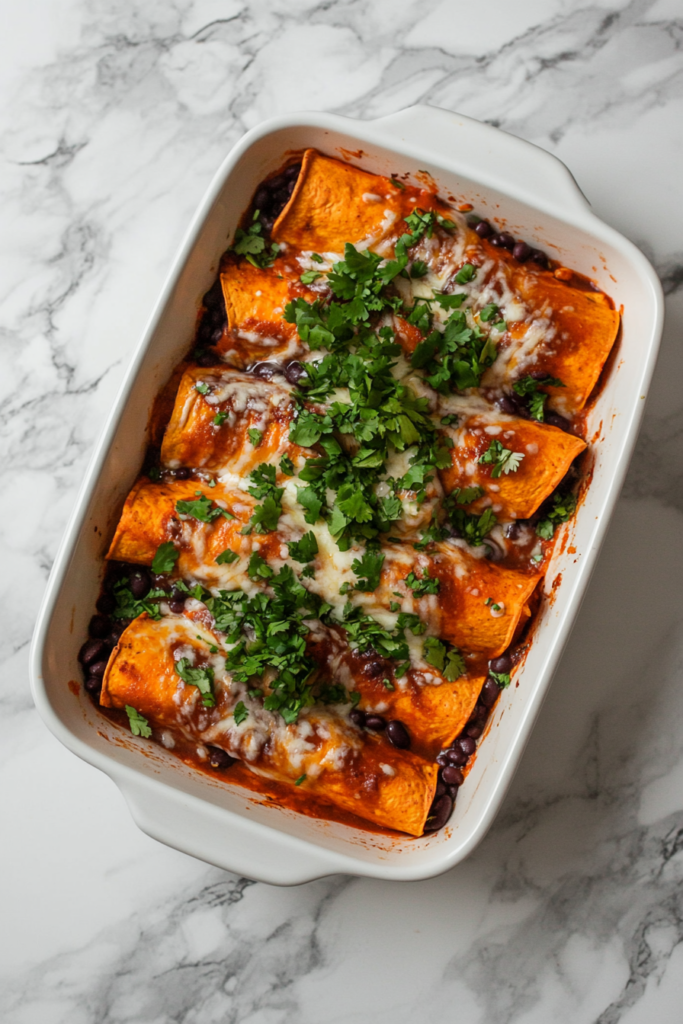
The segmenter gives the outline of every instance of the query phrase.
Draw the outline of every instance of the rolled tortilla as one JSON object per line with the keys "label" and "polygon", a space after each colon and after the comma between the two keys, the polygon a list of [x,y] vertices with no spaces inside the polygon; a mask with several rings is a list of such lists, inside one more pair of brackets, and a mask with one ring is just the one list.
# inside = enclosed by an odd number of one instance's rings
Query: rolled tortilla
{"label": "rolled tortilla", "polygon": [[227,261],[220,274],[226,309],[228,328],[217,347],[223,360],[242,370],[258,362],[275,358],[281,361],[294,357],[304,350],[295,326],[283,320],[286,304],[297,297],[306,297],[311,302],[317,296],[299,282],[301,271],[296,262],[279,257],[272,266],[264,269],[254,266],[245,259]]}
{"label": "rolled tortilla", "polygon": [[405,725],[411,738],[411,750],[431,759],[453,741],[467,723],[486,678],[476,660],[466,658],[466,670],[462,677],[450,682],[434,667],[426,664],[411,668],[400,678],[396,678],[394,661],[383,658],[373,650],[363,653],[353,650],[343,629],[334,627],[327,630],[316,628],[308,645],[309,652],[331,679],[343,683],[348,690],[360,693],[359,708],[367,713],[377,713],[389,720],[397,719]]}
{"label": "rolled tortilla", "polygon": [[[561,482],[573,461],[588,446],[582,439],[550,425],[503,414],[491,407],[478,414],[474,401],[463,402],[457,425],[445,428],[443,433],[452,440],[451,466],[439,473],[445,491],[450,494],[457,488],[481,487],[485,494],[470,507],[476,512],[490,505],[496,514],[504,518],[523,519],[530,517]],[[516,471],[494,475],[496,462],[480,463],[496,439],[508,451],[521,456]],[[442,408],[459,408],[457,401],[442,404]]]}
{"label": "rolled tortilla", "polygon": [[[134,487],[125,505],[107,558],[150,565],[160,544],[171,540],[180,554],[175,570],[182,576],[193,578],[209,588],[253,587],[248,571],[250,555],[256,551],[277,572],[285,563],[300,571],[301,566],[290,557],[287,544],[312,529],[319,548],[313,560],[313,576],[302,580],[306,587],[341,612],[346,600],[345,591],[357,582],[352,562],[363,555],[362,547],[340,552],[323,521],[312,527],[304,522],[301,509],[283,513],[276,532],[242,534],[257,501],[246,494],[199,487],[190,480],[157,484],[143,478]],[[390,609],[399,600],[401,612],[418,613],[433,634],[467,651],[495,657],[508,647],[520,623],[528,614],[528,602],[541,576],[508,570],[473,555],[456,542],[435,544],[431,554],[416,551],[411,544],[385,543],[381,549],[385,559],[376,591],[353,593],[350,598],[370,615],[381,615],[386,622],[395,622]],[[221,515],[208,524],[191,518],[181,519],[175,508],[179,498],[190,501],[197,488],[223,506],[236,518],[227,520]],[[440,580],[440,593],[416,597],[406,581],[412,571],[419,578],[425,573]],[[241,557],[231,564],[219,564],[216,560],[227,548]]]}
{"label": "rolled tortilla", "polygon": [[[248,684],[236,682],[227,670],[219,636],[184,615],[169,615],[156,622],[143,614],[128,626],[112,654],[103,681],[101,704],[116,708],[133,707],[156,729],[178,730],[186,739],[219,747],[258,774],[289,784],[300,780],[300,791],[314,794],[377,825],[421,836],[436,786],[438,767],[410,752],[396,750],[384,737],[357,729],[342,712],[316,706],[302,710],[297,723],[287,725],[278,713],[265,711],[260,700],[248,696]],[[198,687],[184,683],[174,666],[185,657],[193,668],[212,668],[215,707],[205,707]],[[249,713],[238,725],[233,713],[240,700]],[[212,654],[211,646],[220,650]]]}
{"label": "rolled tortilla", "polygon": [[[309,449],[303,449],[289,441],[289,428],[296,410],[291,387],[281,377],[279,382],[261,380],[255,376],[224,368],[207,370],[195,366],[185,372],[179,386],[172,414],[164,436],[161,451],[161,463],[168,468],[189,467],[229,472],[246,477],[258,465],[265,462],[277,464],[285,454],[299,467],[314,453]],[[249,434],[256,429],[262,437],[255,444]]]}

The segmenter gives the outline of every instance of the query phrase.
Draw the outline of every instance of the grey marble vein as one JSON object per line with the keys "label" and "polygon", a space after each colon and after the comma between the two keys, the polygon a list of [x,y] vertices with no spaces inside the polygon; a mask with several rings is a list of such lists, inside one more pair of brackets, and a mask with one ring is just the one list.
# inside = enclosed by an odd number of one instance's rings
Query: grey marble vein
{"label": "grey marble vein", "polygon": [[[683,1019],[683,585],[683,264],[680,169],[683,156],[683,14],[679,0],[481,0],[477,5],[444,0],[288,0],[147,0],[37,0],[14,7],[5,24],[0,115],[0,480],[3,625],[0,653],[0,751],[2,952],[0,1014],[9,1024],[376,1024],[465,1019],[476,1024],[677,1024]],[[495,826],[470,859],[437,880],[405,885],[336,877],[286,891],[229,876],[156,844],[137,831],[114,785],[61,748],[38,721],[27,689],[27,650],[38,603],[92,447],[188,221],[220,160],[245,130],[271,114],[309,108],[377,118],[415,102],[427,102],[475,116],[555,151],[571,167],[598,214],[634,240],[656,265],[667,294],[667,328],[638,446],[595,576],[530,745]]]}

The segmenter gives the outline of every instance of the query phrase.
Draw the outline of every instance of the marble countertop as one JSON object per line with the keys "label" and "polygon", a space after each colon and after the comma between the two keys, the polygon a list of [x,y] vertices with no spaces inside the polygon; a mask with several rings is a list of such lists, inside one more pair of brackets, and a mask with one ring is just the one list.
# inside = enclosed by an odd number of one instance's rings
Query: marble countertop
{"label": "marble countertop", "polygon": [[[252,0],[23,0],[6,16],[0,40],[0,305],[2,653],[0,904],[2,908],[0,1015],[7,1024],[358,1024],[462,1019],[477,1024],[679,1024],[683,1016],[683,363],[683,252],[680,185],[683,156],[683,21],[680,0],[480,0],[476,5],[434,0]],[[484,119],[551,150],[567,163],[599,215],[634,241],[654,261],[667,293],[667,327],[640,440],[591,587],[520,769],[491,833],[465,863],[431,882],[399,884],[335,877],[282,890],[231,876],[153,842],[137,830],[114,784],[61,747],[38,719],[29,694],[26,662],[33,623],[55,552],[99,430],[189,219],[222,157],[247,128],[276,113],[314,107],[368,119],[422,101]]]}

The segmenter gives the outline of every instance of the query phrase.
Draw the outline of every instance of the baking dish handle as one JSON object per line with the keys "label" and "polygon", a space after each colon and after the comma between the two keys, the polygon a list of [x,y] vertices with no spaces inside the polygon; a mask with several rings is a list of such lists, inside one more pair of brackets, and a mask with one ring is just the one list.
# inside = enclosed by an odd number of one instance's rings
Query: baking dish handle
{"label": "baking dish handle", "polygon": [[[318,850],[311,844],[282,831],[274,831],[255,821],[208,801],[198,802],[196,797],[155,779],[113,773],[113,777],[124,797],[134,821],[141,830],[152,838],[201,860],[254,880],[280,885],[296,885],[343,870],[345,865],[330,850]],[[239,833],[239,842],[232,842],[233,833]]]}
{"label": "baking dish handle", "polygon": [[544,206],[557,214],[586,212],[589,204],[568,168],[557,158],[543,149],[494,127],[461,114],[426,105],[416,105],[372,121],[373,130],[394,146],[399,138],[414,151],[414,156],[423,161],[432,155],[436,164],[450,158],[454,160],[459,175],[519,199],[535,207]]}

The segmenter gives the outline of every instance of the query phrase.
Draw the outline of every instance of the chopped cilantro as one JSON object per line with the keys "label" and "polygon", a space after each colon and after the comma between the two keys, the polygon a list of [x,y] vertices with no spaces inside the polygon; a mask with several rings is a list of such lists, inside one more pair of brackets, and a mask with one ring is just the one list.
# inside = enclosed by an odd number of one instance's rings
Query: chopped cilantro
{"label": "chopped cilantro", "polygon": [[287,543],[289,551],[290,557],[301,563],[307,563],[313,560],[318,551],[318,544],[315,536],[313,532],[309,531],[298,541]]}
{"label": "chopped cilantro", "polygon": [[538,523],[536,527],[536,534],[543,539],[549,540],[553,537],[556,526],[569,520],[576,510],[577,503],[577,499],[576,495],[570,493],[565,495],[555,494],[551,508]]}
{"label": "chopped cilantro", "polygon": [[187,685],[196,686],[202,696],[202,702],[205,707],[215,707],[215,698],[213,694],[214,672],[210,666],[198,667],[192,666],[188,658],[181,658],[175,664],[175,671]]}
{"label": "chopped cilantro", "polygon": [[314,262],[319,263],[323,263],[324,261],[322,257],[317,253],[313,251],[310,255],[310,257]]}
{"label": "chopped cilantro", "polygon": [[209,392],[209,385],[204,382],[199,382],[195,384],[195,390],[199,392],[200,394],[205,395]]}
{"label": "chopped cilantro", "polygon": [[313,270],[308,270],[310,271],[306,271],[300,275],[300,279],[301,283],[306,284],[310,284],[322,276],[321,273]]}
{"label": "chopped cilantro", "polygon": [[527,398],[528,402],[529,413],[532,418],[541,422],[544,422],[545,406],[548,397],[547,393],[540,391],[539,388],[551,386],[560,388],[565,386],[561,380],[548,376],[538,379],[528,375],[513,383],[513,389],[518,396]]}
{"label": "chopped cilantro", "polygon": [[261,211],[255,210],[252,221],[246,231],[240,228],[237,229],[232,249],[237,255],[244,255],[249,262],[256,267],[264,268],[270,266],[274,261],[280,247],[275,242],[268,248],[262,234],[262,226],[259,219]]}
{"label": "chopped cilantro", "polygon": [[263,439],[263,432],[255,428],[249,428],[247,432],[249,439],[251,443],[254,447],[258,447],[261,443]]}
{"label": "chopped cilantro", "polygon": [[239,701],[235,707],[233,714],[235,724],[239,725],[249,716],[249,712],[243,701]]}
{"label": "chopped cilantro", "polygon": [[366,549],[361,559],[355,559],[352,564],[352,570],[357,576],[357,581],[355,589],[365,592],[370,592],[375,590],[379,584],[381,572],[385,557],[380,551],[372,549]]}
{"label": "chopped cilantro", "polygon": [[438,594],[441,580],[435,578],[431,578],[425,569],[422,579],[418,579],[412,570],[405,580],[406,585],[411,589],[416,596],[420,596],[428,594]]}
{"label": "chopped cilantro", "polygon": [[476,267],[469,263],[465,263],[455,276],[455,281],[459,284],[465,284],[470,282],[476,277]]}
{"label": "chopped cilantro", "polygon": [[121,619],[133,619],[145,612],[154,620],[159,620],[161,616],[158,600],[168,598],[166,592],[161,589],[151,589],[143,599],[136,599],[129,587],[128,581],[124,579],[114,586],[114,597],[116,601],[116,606],[113,612],[113,617]]}
{"label": "chopped cilantro", "polygon": [[213,503],[211,499],[199,490],[195,492],[197,496],[196,500],[180,500],[176,502],[175,509],[178,514],[183,518],[193,518],[200,522],[207,523],[211,523],[220,516],[222,516],[227,519],[234,519],[232,513]]}
{"label": "chopped cilantro", "polygon": [[276,467],[270,464],[262,463],[248,475],[252,485],[248,490],[250,494],[258,499],[263,499],[261,504],[256,506],[250,520],[250,527],[258,533],[272,532],[276,530],[282,510],[281,501],[284,490],[275,485],[276,477]]}
{"label": "chopped cilantro", "polygon": [[228,416],[228,412],[218,412],[215,416],[212,423],[216,426],[220,426],[224,423]]}
{"label": "chopped cilantro", "polygon": [[171,541],[162,543],[157,549],[151,567],[154,574],[164,574],[172,571],[179,557],[179,552]]}
{"label": "chopped cilantro", "polygon": [[284,474],[289,476],[293,476],[295,472],[295,468],[293,463],[290,457],[286,454],[281,457],[280,463],[280,469]]}
{"label": "chopped cilantro", "polygon": [[136,736],[141,736],[145,738],[151,737],[152,731],[147,719],[140,714],[135,708],[129,705],[125,705],[125,709],[128,717],[131,733]]}
{"label": "chopped cilantro", "polygon": [[443,642],[435,637],[426,637],[423,643],[423,652],[426,661],[442,673],[447,681],[454,681],[462,676],[466,670],[464,660],[457,648],[450,648]]}
{"label": "chopped cilantro", "polygon": [[511,682],[511,678],[510,674],[506,673],[496,673],[489,669],[489,675],[496,683],[500,688],[505,688],[509,686]]}
{"label": "chopped cilantro", "polygon": [[231,564],[239,560],[239,554],[229,549],[226,549],[217,556],[215,560],[217,564],[221,565],[226,564]]}
{"label": "chopped cilantro", "polygon": [[486,537],[497,523],[497,519],[490,506],[480,515],[467,513],[463,508],[452,502],[449,497],[446,503],[450,521],[460,535],[471,545],[476,547],[482,545]]}
{"label": "chopped cilantro", "polygon": [[507,475],[518,470],[524,457],[523,453],[514,452],[505,448],[497,438],[492,440],[487,450],[478,460],[480,464],[492,464],[493,466],[491,473],[491,478],[499,478],[503,472]]}

